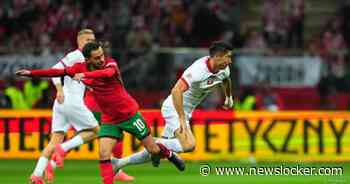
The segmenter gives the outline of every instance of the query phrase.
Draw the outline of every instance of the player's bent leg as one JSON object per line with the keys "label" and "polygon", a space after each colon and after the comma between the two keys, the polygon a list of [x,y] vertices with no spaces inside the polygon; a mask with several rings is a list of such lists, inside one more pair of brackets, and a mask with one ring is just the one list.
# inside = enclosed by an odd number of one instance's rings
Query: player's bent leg
{"label": "player's bent leg", "polygon": [[103,184],[113,184],[113,181],[114,173],[111,161],[112,149],[116,142],[116,140],[115,138],[107,137],[100,137],[99,142],[100,146],[99,148],[99,152],[100,164],[99,162],[100,168],[100,174],[103,180]]}
{"label": "player's bent leg", "polygon": [[99,130],[99,126],[97,126],[93,128],[88,128],[80,130],[79,129],[79,133],[71,139],[67,141],[62,144],[57,144],[55,147],[55,160],[58,167],[63,167],[64,163],[64,158],[69,151],[74,148],[78,147],[83,144],[87,142],[89,142],[97,137],[97,133]]}
{"label": "player's bent leg", "polygon": [[177,137],[182,146],[184,152],[190,152],[194,151],[196,143],[195,139],[191,130],[189,129],[191,128],[187,128],[181,133],[180,133],[178,128],[175,132],[176,139]]}

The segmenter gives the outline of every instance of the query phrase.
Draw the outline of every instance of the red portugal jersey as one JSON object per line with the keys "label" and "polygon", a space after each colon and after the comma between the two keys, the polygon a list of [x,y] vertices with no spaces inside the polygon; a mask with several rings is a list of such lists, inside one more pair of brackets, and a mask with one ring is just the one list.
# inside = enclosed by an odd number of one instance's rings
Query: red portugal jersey
{"label": "red portugal jersey", "polygon": [[108,124],[112,124],[119,123],[123,121],[127,120],[134,115],[138,111],[139,107],[138,103],[130,96],[124,87],[121,78],[120,71],[116,62],[114,59],[106,57],[104,66],[100,69],[97,70],[89,71],[89,67],[86,62],[78,63],[74,64],[72,67],[68,67],[64,69],[53,69],[53,68],[45,70],[32,70],[30,75],[35,76],[41,76],[52,77],[59,76],[68,75],[72,77],[77,73],[84,73],[85,77],[82,81],[87,87],[90,91],[96,104],[100,108],[102,115],[102,122]]}

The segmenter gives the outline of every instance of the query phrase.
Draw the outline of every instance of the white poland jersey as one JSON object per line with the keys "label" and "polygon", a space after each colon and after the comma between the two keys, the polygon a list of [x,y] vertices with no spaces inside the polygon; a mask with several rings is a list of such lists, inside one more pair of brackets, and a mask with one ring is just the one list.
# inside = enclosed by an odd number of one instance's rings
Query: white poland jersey
{"label": "white poland jersey", "polygon": [[[67,103],[77,105],[85,104],[83,99],[85,90],[85,85],[81,82],[74,80],[70,77],[69,76],[65,76],[63,82],[64,80],[63,90],[65,97],[64,104],[68,105],[67,104]],[[70,52],[61,59],[57,64],[52,67],[54,68],[61,69],[72,66],[76,63],[80,63],[84,61],[84,57],[82,53],[79,49],[73,50],[75,51]],[[56,78],[52,78],[52,80],[54,84],[61,83],[61,81],[60,77],[54,77]]]}
{"label": "white poland jersey", "polygon": [[[211,72],[208,63],[209,59],[209,55],[196,60],[194,63],[185,70],[180,80],[182,80],[188,85],[189,89],[183,93],[183,103],[185,115],[187,120],[190,119],[193,111],[203,100],[218,84],[222,83],[222,81],[230,76],[230,70],[228,66],[224,69],[217,72],[216,74]],[[164,102],[162,108],[170,110],[170,109],[176,113],[175,108],[173,104],[172,95],[169,95]]]}

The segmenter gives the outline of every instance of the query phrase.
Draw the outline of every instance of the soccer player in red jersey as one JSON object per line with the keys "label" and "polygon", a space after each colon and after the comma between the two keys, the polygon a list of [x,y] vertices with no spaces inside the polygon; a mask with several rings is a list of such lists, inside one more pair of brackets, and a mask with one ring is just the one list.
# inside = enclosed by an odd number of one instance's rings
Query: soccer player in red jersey
{"label": "soccer player in red jersey", "polygon": [[95,100],[101,109],[102,115],[102,125],[99,133],[100,151],[100,169],[104,184],[113,184],[114,171],[111,162],[111,156],[113,147],[121,136],[123,131],[130,133],[140,140],[151,155],[153,165],[158,167],[160,157],[168,158],[179,170],[184,170],[184,162],[175,153],[170,151],[163,145],[155,142],[150,134],[150,129],[142,116],[138,111],[139,107],[137,103],[127,92],[122,83],[120,72],[116,63],[111,59],[105,59],[103,50],[99,43],[93,42],[85,45],[83,49],[83,54],[87,61],[62,69],[30,70],[20,70],[16,72],[17,75],[24,76],[53,77],[69,75],[76,80],[81,81],[91,89]]}

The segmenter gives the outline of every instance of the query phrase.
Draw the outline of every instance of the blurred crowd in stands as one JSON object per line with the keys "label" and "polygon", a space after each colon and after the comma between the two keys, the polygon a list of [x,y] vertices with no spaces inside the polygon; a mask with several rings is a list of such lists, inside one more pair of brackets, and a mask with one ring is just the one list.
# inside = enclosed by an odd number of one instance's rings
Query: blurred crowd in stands
{"label": "blurred crowd in stands", "polygon": [[[122,68],[129,61],[140,57],[147,58],[151,50],[155,48],[172,47],[207,47],[214,40],[224,40],[232,43],[235,48],[239,48],[240,52],[259,53],[266,55],[287,55],[294,51],[299,55],[309,55],[321,57],[326,64],[322,72],[323,76],[318,87],[322,105],[325,109],[332,108],[331,100],[326,100],[339,91],[350,91],[348,62],[349,62],[347,49],[350,43],[350,21],[350,5],[343,1],[339,1],[339,9],[327,20],[319,20],[324,23],[323,28],[319,30],[309,38],[305,38],[305,20],[307,19],[305,11],[315,7],[308,7],[308,0],[264,0],[261,6],[261,24],[257,26],[247,26],[245,22],[241,22],[244,9],[250,1],[232,0],[106,0],[97,1],[71,0],[1,0],[0,5],[0,55],[11,54],[23,54],[46,55],[59,52],[66,52],[75,48],[75,37],[78,30],[86,27],[94,29],[97,38],[110,41],[112,47],[113,55],[117,57]],[[275,104],[271,106],[272,110],[283,109],[283,103],[277,95],[270,91],[267,83],[261,89],[253,92],[246,90],[250,93],[264,93],[268,99],[263,99],[264,95],[256,101],[262,102],[259,107],[264,108],[264,102]],[[214,98],[213,103],[220,100]],[[240,96],[247,96],[243,92]]]}

